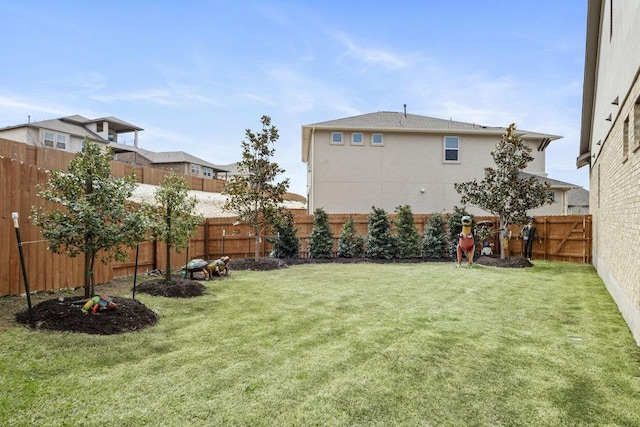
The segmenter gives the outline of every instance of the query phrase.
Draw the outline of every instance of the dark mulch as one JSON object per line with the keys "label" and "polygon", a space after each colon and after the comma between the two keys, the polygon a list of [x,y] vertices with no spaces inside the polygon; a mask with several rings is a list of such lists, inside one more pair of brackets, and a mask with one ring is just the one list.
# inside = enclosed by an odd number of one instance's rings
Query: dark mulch
{"label": "dark mulch", "polygon": [[[429,262],[454,262],[453,258],[429,259],[421,258],[399,259],[354,258],[336,258],[324,259],[302,258],[288,258],[284,259],[268,258],[263,257],[258,259],[252,258],[232,259],[229,264],[230,270],[250,270],[259,271],[272,270],[282,268],[286,268],[293,265],[328,263],[418,263]],[[527,259],[520,257],[509,257],[504,259],[494,256],[479,256],[474,262],[481,265],[510,268],[534,267]]]}
{"label": "dark mulch", "polygon": [[[112,297],[112,301],[118,306],[116,310],[103,310],[93,314],[82,312],[82,304],[71,304],[75,301],[81,301],[82,297],[71,297],[46,300],[32,307],[33,322],[36,328],[42,329],[104,335],[109,335],[139,330],[157,323],[157,315],[143,304],[137,300],[126,298]],[[16,314],[15,320],[19,323],[29,325],[29,314],[28,309]]]}
{"label": "dark mulch", "polygon": [[196,280],[192,280],[187,278],[174,278],[168,283],[164,277],[163,278],[153,279],[144,282],[136,286],[137,292],[145,293],[150,295],[167,297],[188,298],[199,296],[203,294],[206,289],[205,286]]}

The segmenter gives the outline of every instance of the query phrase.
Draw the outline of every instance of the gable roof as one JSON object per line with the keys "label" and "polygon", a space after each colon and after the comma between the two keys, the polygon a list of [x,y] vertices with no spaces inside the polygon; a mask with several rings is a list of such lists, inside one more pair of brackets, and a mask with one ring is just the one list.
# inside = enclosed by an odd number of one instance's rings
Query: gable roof
{"label": "gable roof", "polygon": [[534,177],[537,181],[549,184],[552,188],[568,190],[577,189],[583,188],[578,185],[573,184],[545,177],[539,175],[531,174],[524,172],[519,172],[518,175],[519,177],[524,178]]}
{"label": "gable roof", "polygon": [[24,127],[36,129],[44,129],[67,134],[82,138],[87,136],[93,141],[106,144],[110,142],[89,129],[87,125],[93,123],[97,123],[108,122],[111,130],[117,133],[124,133],[143,130],[143,129],[111,116],[97,119],[89,119],[80,115],[73,115],[60,118],[45,120],[4,127],[0,130],[18,129]]}
{"label": "gable roof", "polygon": [[154,164],[179,163],[190,163],[199,165],[209,167],[218,172],[228,172],[228,170],[223,167],[215,165],[202,159],[182,151],[164,152],[154,152],[136,147],[118,143],[110,142],[109,146],[113,151],[115,153],[130,152],[135,152],[144,157]]}
{"label": "gable roof", "polygon": [[[330,129],[361,130],[385,132],[417,132],[434,134],[455,132],[461,134],[472,134],[503,135],[506,131],[505,127],[494,127],[476,124],[405,113],[383,111],[311,124],[302,127],[302,159],[305,163],[308,159],[308,152],[311,136],[315,129]],[[527,131],[517,130],[518,135],[526,139],[540,139],[540,150],[544,150],[551,141],[561,138],[560,136]]]}

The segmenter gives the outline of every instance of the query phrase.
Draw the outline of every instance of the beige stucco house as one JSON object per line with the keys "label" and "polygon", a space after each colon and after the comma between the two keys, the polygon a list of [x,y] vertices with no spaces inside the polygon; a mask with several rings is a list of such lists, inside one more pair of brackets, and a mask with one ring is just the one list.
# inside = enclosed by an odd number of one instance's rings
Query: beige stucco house
{"label": "beige stucco house", "polygon": [[[491,153],[507,129],[397,112],[377,112],[302,126],[302,161],[307,164],[307,195],[309,212],[322,207],[327,213],[370,213],[373,205],[392,213],[399,205],[410,205],[414,213],[452,212],[455,206],[460,206],[460,196],[454,188],[454,183],[484,178],[484,168],[495,166]],[[537,176],[551,185],[555,200],[553,204],[531,211],[531,215],[551,215],[568,214],[567,192],[577,186],[548,178],[545,169],[545,150],[551,141],[556,140],[559,136],[520,130],[522,139],[531,147],[534,159],[524,172]],[[484,215],[488,214],[478,208],[469,206],[469,213]]]}
{"label": "beige stucco house", "polygon": [[580,148],[577,166],[590,168],[590,199],[589,208],[593,222],[593,240],[592,245],[593,263],[632,331],[636,340],[640,345],[640,50],[637,45],[640,40],[640,1],[589,0],[588,5],[582,121]]}

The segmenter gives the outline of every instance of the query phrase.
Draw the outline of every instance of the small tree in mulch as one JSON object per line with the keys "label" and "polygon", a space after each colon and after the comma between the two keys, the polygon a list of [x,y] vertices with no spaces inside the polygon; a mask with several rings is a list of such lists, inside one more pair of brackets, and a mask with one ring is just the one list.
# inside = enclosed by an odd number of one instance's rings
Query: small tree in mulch
{"label": "small tree in mulch", "polygon": [[[485,168],[483,180],[479,182],[475,179],[468,182],[454,184],[456,191],[461,194],[461,202],[465,204],[469,203],[491,213],[499,218],[499,232],[506,232],[508,224],[525,224],[528,220],[528,211],[553,202],[553,198],[549,191],[549,184],[541,182],[534,176],[521,176],[520,174],[533,159],[531,154],[532,148],[526,144],[516,131],[516,127],[513,122],[507,129],[491,154],[496,164],[495,168]],[[500,238],[500,258],[504,259],[504,239]]]}
{"label": "small tree in mulch", "polygon": [[338,249],[337,253],[338,257],[347,258],[358,258],[364,256],[364,249],[365,241],[364,236],[358,236],[353,217],[349,216],[343,225],[338,244]]}
{"label": "small tree in mulch", "polygon": [[444,217],[439,213],[435,213],[430,216],[425,225],[422,244],[423,246],[423,256],[427,258],[439,259],[449,257],[448,241]]}
{"label": "small tree in mulch", "polygon": [[298,258],[301,244],[300,240],[297,235],[297,231],[301,228],[295,226],[294,215],[289,211],[282,211],[281,214],[273,218],[272,222],[272,226],[274,237],[266,239],[273,245],[272,256],[276,258]]}
{"label": "small tree in mulch", "polygon": [[259,259],[260,236],[271,224],[279,212],[279,206],[289,187],[289,178],[276,182],[277,177],[286,171],[272,160],[276,150],[270,146],[276,143],[279,137],[278,129],[272,125],[270,117],[261,116],[262,132],[255,133],[247,128],[246,135],[249,141],[242,141],[242,159],[237,165],[239,174],[232,177],[225,185],[222,193],[228,197],[223,210],[235,213],[239,221],[249,225],[253,228],[255,241],[255,259]]}
{"label": "small tree in mulch", "polygon": [[127,201],[136,185],[134,174],[121,178],[111,176],[111,153],[109,149],[105,150],[85,137],[84,151],[80,152],[69,162],[68,171],[52,170],[46,188],[39,188],[38,195],[48,201],[57,204],[59,208],[48,210],[42,207],[32,207],[32,221],[42,229],[43,238],[48,241],[50,250],[55,253],[65,253],[72,258],[84,252],[84,294],[87,299],[94,294],[94,280],[93,271],[98,254],[102,255],[100,259],[104,264],[112,259],[123,262],[128,256],[123,247],[133,247],[144,238],[147,227],[144,215]]}
{"label": "small tree in mulch", "polygon": [[177,253],[188,246],[188,240],[195,232],[198,226],[202,221],[201,217],[195,215],[196,198],[188,196],[189,187],[184,178],[172,172],[163,181],[154,194],[155,204],[143,203],[143,208],[151,222],[151,228],[157,241],[166,243],[166,265],[165,278],[166,282],[171,282],[171,250],[175,249]]}
{"label": "small tree in mulch", "polygon": [[321,208],[317,208],[314,213],[314,225],[308,241],[309,247],[309,253],[311,258],[332,258],[333,254],[333,245],[334,241],[329,222],[327,213]]}
{"label": "small tree in mulch", "polygon": [[384,209],[373,206],[372,212],[369,216],[368,223],[368,230],[366,238],[366,257],[375,258],[389,259],[394,258],[396,251],[396,241],[395,237],[391,232],[391,224]]}
{"label": "small tree in mulch", "polygon": [[394,221],[394,224],[397,235],[397,256],[400,258],[408,258],[419,257],[421,252],[419,231],[418,232],[411,209],[410,205],[403,205],[396,208],[397,217]]}

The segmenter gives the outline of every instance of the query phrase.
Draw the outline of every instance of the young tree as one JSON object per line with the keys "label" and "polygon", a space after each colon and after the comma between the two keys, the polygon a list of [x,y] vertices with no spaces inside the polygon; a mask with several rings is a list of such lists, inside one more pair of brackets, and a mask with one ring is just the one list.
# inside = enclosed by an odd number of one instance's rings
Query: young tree
{"label": "young tree", "polygon": [[405,205],[396,207],[397,217],[394,222],[396,233],[397,231],[397,256],[401,258],[408,258],[419,257],[421,252],[420,243],[420,237],[416,226],[414,220],[410,205]]}
{"label": "young tree", "polygon": [[333,239],[333,235],[331,231],[327,213],[321,208],[317,208],[314,213],[314,225],[308,241],[309,245],[309,253],[311,258],[331,258],[334,240]]}
{"label": "young tree", "polygon": [[189,197],[188,192],[190,188],[184,179],[175,173],[171,173],[165,177],[162,183],[156,190],[154,196],[155,204],[143,203],[143,208],[151,222],[151,228],[156,240],[166,243],[166,265],[165,278],[166,282],[171,282],[171,249],[175,249],[177,253],[188,246],[188,239],[194,235],[198,225],[202,223],[202,218],[194,214],[197,201],[195,197]]}
{"label": "young tree", "polygon": [[362,257],[364,253],[364,245],[365,241],[363,236],[358,236],[353,217],[349,216],[343,225],[338,244],[338,257],[349,258],[355,258]]}
{"label": "young tree", "polygon": [[534,177],[522,177],[518,175],[534,157],[530,154],[531,149],[516,132],[516,126],[512,122],[492,153],[496,168],[485,168],[485,177],[480,183],[475,180],[463,183],[454,183],[456,191],[462,195],[461,200],[463,204],[471,204],[479,207],[491,213],[499,218],[500,246],[500,257],[504,259],[504,246],[502,236],[510,223],[522,224],[526,222],[528,216],[527,211],[553,202],[552,197],[549,191],[549,185],[540,182]]}
{"label": "young tree", "polygon": [[387,217],[387,214],[384,209],[373,206],[368,221],[368,230],[366,240],[366,257],[390,259],[395,256],[395,246],[396,241],[395,237],[391,232],[391,225]]}
{"label": "young tree", "polygon": [[443,216],[439,213],[434,213],[429,218],[425,226],[425,229],[423,235],[423,255],[427,258],[436,258],[434,259],[444,258],[450,255],[450,252],[448,248],[448,241],[445,226],[445,222]]}
{"label": "young tree", "polygon": [[278,214],[279,206],[289,186],[289,178],[285,179],[280,182],[275,181],[278,175],[286,172],[271,160],[276,150],[270,147],[279,137],[277,128],[271,125],[271,119],[267,116],[261,116],[262,131],[256,134],[247,128],[246,133],[247,141],[242,141],[241,145],[243,150],[242,159],[237,165],[239,174],[233,177],[224,187],[223,194],[229,196],[224,206],[224,210],[233,212],[237,215],[240,222],[251,225],[254,231],[255,241],[255,259],[259,257],[259,248],[260,236],[264,229],[270,225]]}
{"label": "young tree", "polygon": [[277,258],[298,258],[298,254],[301,246],[300,240],[296,234],[300,228],[295,226],[294,217],[290,211],[282,211],[284,212],[273,219],[272,227],[275,237],[266,239],[274,245],[273,256]]}
{"label": "young tree", "polygon": [[43,208],[32,207],[32,218],[34,223],[42,229],[43,236],[49,243],[49,249],[56,254],[65,253],[71,257],[84,253],[84,294],[87,299],[94,294],[94,279],[93,272],[98,252],[105,251],[101,261],[105,263],[112,259],[123,261],[127,259],[126,246],[132,247],[142,240],[147,229],[145,219],[141,212],[127,201],[136,186],[134,174],[121,178],[112,177],[110,168],[112,156],[110,150],[102,151],[98,145],[85,138],[85,147],[83,152],[79,152],[69,163],[68,172],[52,170],[46,189],[39,188],[38,195],[48,201],[58,204],[61,208],[47,211]]}

